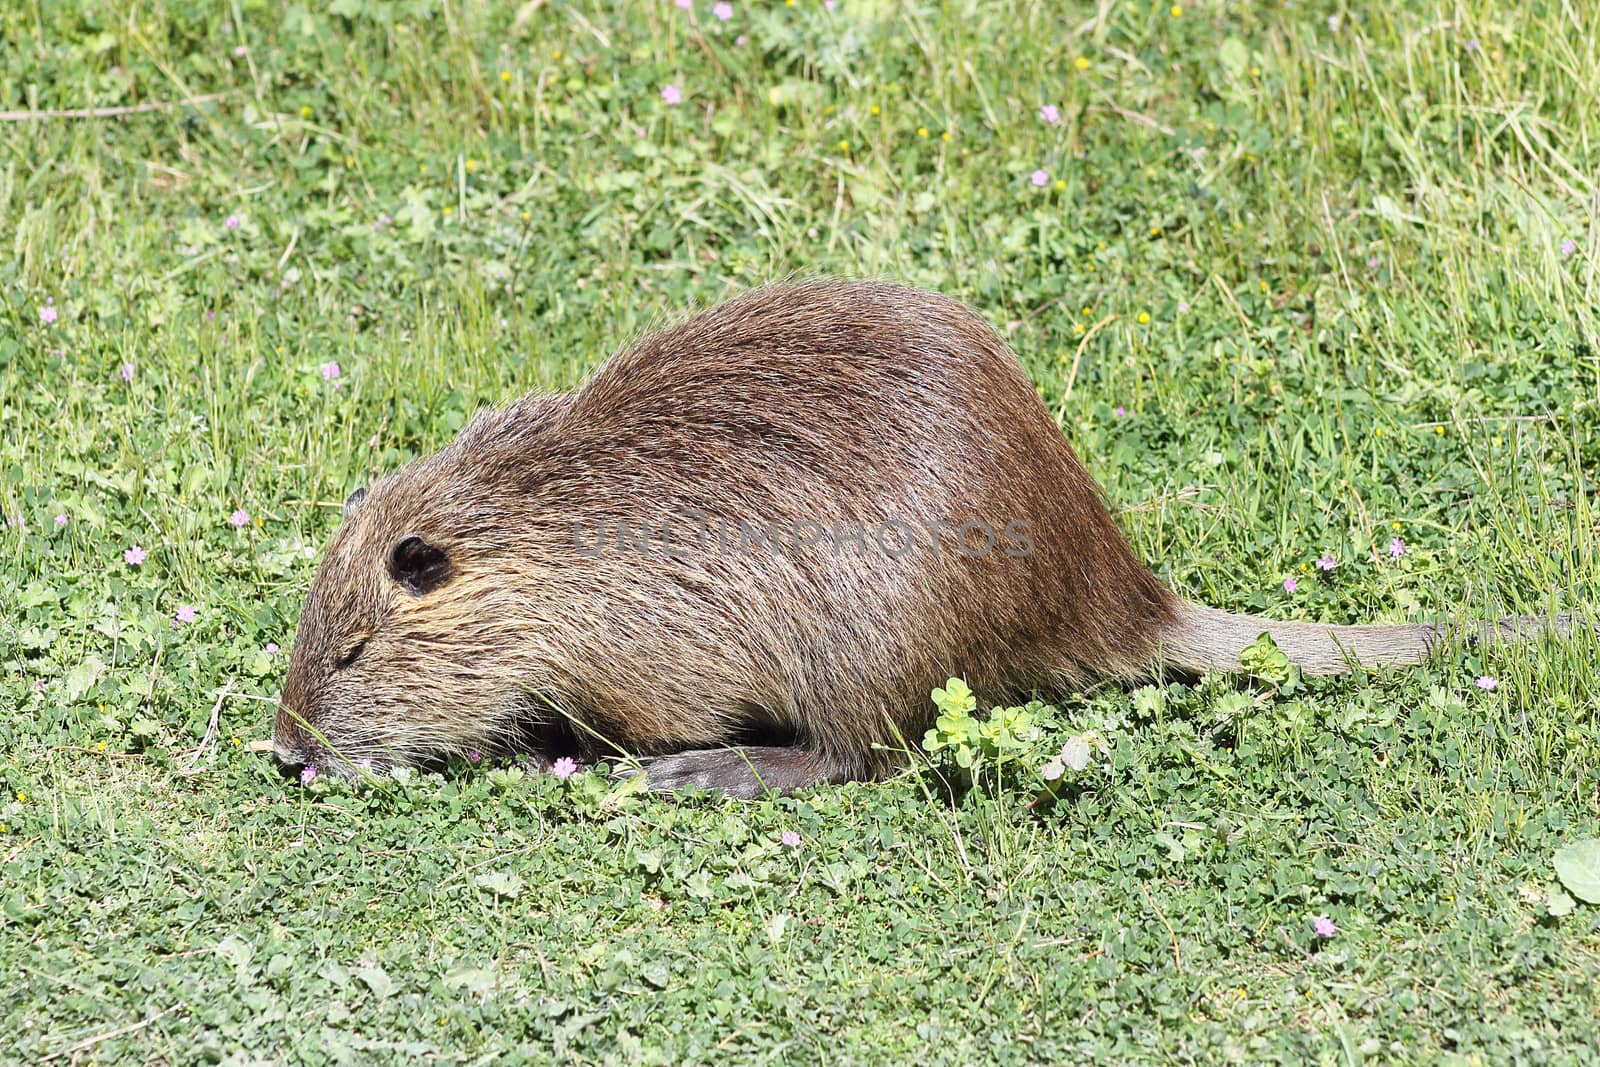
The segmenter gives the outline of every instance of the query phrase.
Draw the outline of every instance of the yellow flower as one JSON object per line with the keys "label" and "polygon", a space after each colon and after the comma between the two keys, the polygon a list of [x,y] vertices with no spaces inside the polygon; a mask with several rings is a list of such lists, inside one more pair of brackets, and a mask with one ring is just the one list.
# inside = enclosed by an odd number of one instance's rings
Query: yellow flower
{"label": "yellow flower", "polygon": [[521,221],[526,222],[530,221],[530,213],[526,211],[521,213]]}
{"label": "yellow flower", "polygon": [[1252,77],[1259,77],[1261,72],[1258,67],[1250,67],[1250,73]]}
{"label": "yellow flower", "polygon": [[311,115],[311,110],[309,106],[302,106],[300,109],[300,114],[303,119]]}
{"label": "yellow flower", "polygon": [[563,59],[563,53],[559,48],[551,53],[551,58],[556,61]]}
{"label": "yellow flower", "polygon": [[1106,248],[1105,242],[1102,241],[1097,243],[1097,249],[1103,252]]}
{"label": "yellow flower", "polygon": [[1152,225],[1150,228],[1150,236],[1155,237],[1160,235],[1162,231],[1160,225]]}
{"label": "yellow flower", "polygon": [[476,165],[475,160],[469,158],[465,160],[465,169],[469,172],[475,171]]}
{"label": "yellow flower", "polygon": [[16,792],[16,798],[18,803],[26,803],[28,799],[27,794],[23,792]]}
{"label": "yellow flower", "polygon": [[508,71],[501,71],[500,76],[503,83],[509,83],[511,80],[511,73]]}
{"label": "yellow flower", "polygon": [[419,173],[425,174],[427,171],[427,164],[419,164]]}
{"label": "yellow flower", "polygon": [[1058,191],[1066,189],[1066,183],[1064,179],[1057,179],[1055,183],[1055,187]]}
{"label": "yellow flower", "polygon": [[1492,444],[1496,446],[1501,446],[1503,443],[1503,438],[1497,435],[1497,436],[1492,437]]}
{"label": "yellow flower", "polygon": [[1087,305],[1082,308],[1081,313],[1084,317],[1089,317],[1092,313],[1092,307]]}
{"label": "yellow flower", "polygon": [[793,7],[795,3],[795,0],[785,0],[785,7]]}
{"label": "yellow flower", "polygon": [[1179,5],[1174,5],[1169,9],[1171,17],[1176,18],[1180,18],[1183,13],[1183,8]]}
{"label": "yellow flower", "polygon": [[443,214],[447,216],[451,214],[453,209],[449,206],[445,206],[443,209]]}
{"label": "yellow flower", "polygon": [[348,154],[345,158],[345,162],[346,166],[353,166],[355,163],[355,157]]}
{"label": "yellow flower", "polygon": [[1434,431],[1436,435],[1443,435],[1445,431],[1443,426],[1439,425],[1434,427]]}
{"label": "yellow flower", "polygon": [[927,127],[919,127],[917,130],[917,137],[926,138],[929,134]]}
{"label": "yellow flower", "polygon": [[849,141],[841,139],[838,143],[837,147],[840,152],[848,152],[849,148]]}
{"label": "yellow flower", "polygon": [[97,751],[104,752],[106,748],[106,741],[102,740],[97,743]]}
{"label": "yellow flower", "polygon": [[941,140],[947,142],[951,141],[952,135],[948,130],[941,133]]}
{"label": "yellow flower", "polygon": [[1090,65],[1089,60],[1085,57],[1079,56],[1076,61],[1076,68],[1081,71],[1086,71]]}
{"label": "yellow flower", "polygon": [[1080,335],[1086,331],[1086,326],[1081,322],[1074,323],[1074,333]]}
{"label": "yellow flower", "polygon": [[1263,293],[1271,291],[1269,289],[1268,283],[1263,280],[1259,282],[1260,289]]}
{"label": "yellow flower", "polygon": [[870,115],[877,116],[881,114],[881,110],[879,105],[873,104],[870,108]]}
{"label": "yellow flower", "polygon": [[831,115],[835,109],[833,105],[829,104],[824,106],[823,113],[826,115]]}
{"label": "yellow flower", "polygon": [[1151,321],[1151,317],[1148,312],[1140,312],[1136,320],[1142,325],[1147,324]]}
{"label": "yellow flower", "polygon": [[242,742],[240,738],[234,735],[231,739],[231,743],[236,747],[242,746]]}
{"label": "yellow flower", "polygon": [[1402,524],[1398,521],[1394,521],[1390,524],[1394,530],[1399,530],[1402,528]]}
{"label": "yellow flower", "polygon": [[1383,436],[1383,430],[1381,426],[1379,427],[1375,427],[1373,431],[1373,435],[1377,437]]}

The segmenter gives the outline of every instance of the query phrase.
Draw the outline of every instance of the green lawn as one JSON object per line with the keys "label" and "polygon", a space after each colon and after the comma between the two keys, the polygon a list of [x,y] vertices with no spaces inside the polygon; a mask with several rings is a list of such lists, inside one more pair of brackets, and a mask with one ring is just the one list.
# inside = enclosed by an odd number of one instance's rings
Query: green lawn
{"label": "green lawn", "polygon": [[1448,653],[1418,672],[1318,682],[1290,695],[1245,680],[1057,694],[1049,743],[1093,727],[1111,746],[1052,809],[1031,810],[1022,777],[984,775],[968,790],[940,757],[893,781],[749,803],[609,794],[606,782],[478,766],[363,785],[285,781],[263,753],[301,599],[346,492],[445,442],[475,409],[526,390],[571,387],[644,327],[795,272],[895,278],[965,299],[1004,332],[1155,570],[1187,595],[1230,609],[1344,623],[1596,608],[1600,601],[1600,192],[1600,33],[1587,3],[1142,4],[785,2],[634,2],[27,0],[0,10],[0,642],[0,1062],[717,1062],[1593,1062],[1600,1057],[1600,910],[1561,891],[1551,857],[1600,826],[1600,647],[1593,635],[1488,653]]}

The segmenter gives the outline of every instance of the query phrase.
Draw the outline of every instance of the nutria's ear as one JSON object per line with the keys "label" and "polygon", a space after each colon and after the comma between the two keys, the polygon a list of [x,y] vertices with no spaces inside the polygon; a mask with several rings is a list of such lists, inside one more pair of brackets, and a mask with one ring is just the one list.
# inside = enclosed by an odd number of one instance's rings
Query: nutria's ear
{"label": "nutria's ear", "polygon": [[342,511],[342,517],[348,519],[365,498],[367,494],[366,487],[360,487],[353,491],[345,500]]}
{"label": "nutria's ear", "polygon": [[417,534],[403,536],[393,547],[388,558],[388,573],[405,591],[414,596],[421,596],[437,588],[450,578],[451,564],[448,556],[444,550],[427,542]]}

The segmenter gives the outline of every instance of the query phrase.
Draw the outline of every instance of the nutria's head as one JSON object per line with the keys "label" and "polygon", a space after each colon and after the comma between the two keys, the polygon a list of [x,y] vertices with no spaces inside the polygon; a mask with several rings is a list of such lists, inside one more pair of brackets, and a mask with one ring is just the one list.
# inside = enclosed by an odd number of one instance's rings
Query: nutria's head
{"label": "nutria's head", "polygon": [[535,533],[509,518],[502,472],[485,440],[492,430],[515,427],[515,407],[476,422],[450,447],[354,494],[345,502],[343,522],[328,544],[304,603],[273,732],[273,749],[280,762],[347,774],[354,768],[425,764],[476,751],[499,752],[515,738],[517,718],[530,700],[528,657],[537,654],[539,583],[544,571],[529,543]]}

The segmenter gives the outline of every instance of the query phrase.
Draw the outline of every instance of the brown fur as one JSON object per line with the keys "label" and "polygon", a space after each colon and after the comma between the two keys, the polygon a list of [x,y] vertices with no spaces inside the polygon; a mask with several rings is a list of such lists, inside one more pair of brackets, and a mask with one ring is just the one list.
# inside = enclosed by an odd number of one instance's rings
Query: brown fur
{"label": "brown fur", "polygon": [[[1261,622],[1187,604],[1163,586],[1131,553],[1089,477],[999,337],[973,313],[950,299],[888,284],[818,283],[759,291],[638,342],[572,394],[526,398],[476,419],[447,448],[384,479],[351,504],[318,569],[302,616],[274,736],[280,759],[338,770],[363,759],[380,766],[468,753],[525,751],[590,761],[624,752],[648,758],[652,786],[704,785],[739,794],[881,776],[929,725],[931,688],[957,675],[988,699],[1146,674],[1158,660],[1191,670],[1238,666],[1238,652],[1266,628],[1310,671],[1343,670],[1347,645],[1360,662],[1415,661],[1438,635],[1432,627],[1341,628]],[[786,543],[782,549],[686,541],[675,550],[584,552],[574,532],[677,525],[692,510],[721,530],[779,519],[863,524],[982,521],[999,533],[1014,519],[1031,523],[1032,554],[960,552],[954,531],[898,557],[873,544]],[[345,667],[336,666],[359,641],[365,648]],[[409,535],[401,563],[387,562]]]}

